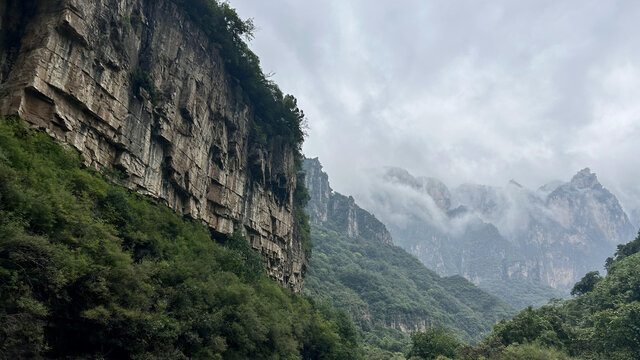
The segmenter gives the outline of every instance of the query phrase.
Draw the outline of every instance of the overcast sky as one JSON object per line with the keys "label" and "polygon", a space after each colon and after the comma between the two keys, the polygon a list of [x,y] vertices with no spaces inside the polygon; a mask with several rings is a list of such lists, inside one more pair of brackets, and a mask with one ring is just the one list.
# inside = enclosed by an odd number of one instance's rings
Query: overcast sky
{"label": "overcast sky", "polygon": [[580,169],[588,166],[629,208],[640,199],[640,8],[640,1],[586,0],[485,1],[467,0],[414,1],[330,0],[308,1],[292,0],[230,0],[242,18],[253,18],[258,29],[250,46],[261,59],[262,66],[286,93],[296,95],[310,125],[303,152],[309,157],[319,156],[335,190],[348,194],[358,192],[354,175],[361,169],[392,165],[402,167],[417,175],[438,177],[451,187],[466,182],[502,185],[512,178],[531,189],[555,179],[568,180]]}

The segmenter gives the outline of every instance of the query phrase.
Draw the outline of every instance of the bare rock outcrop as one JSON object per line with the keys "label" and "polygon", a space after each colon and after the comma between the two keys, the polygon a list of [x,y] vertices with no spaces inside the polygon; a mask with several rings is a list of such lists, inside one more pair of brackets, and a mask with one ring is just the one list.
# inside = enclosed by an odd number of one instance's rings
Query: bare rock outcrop
{"label": "bare rock outcrop", "polygon": [[317,224],[329,224],[350,237],[355,238],[360,237],[386,244],[392,244],[393,240],[385,225],[379,221],[376,217],[356,204],[355,199],[333,191],[330,186],[327,174],[322,170],[322,166],[318,158],[304,160],[303,165],[305,173],[305,183],[310,195],[310,199],[306,209],[311,222]]}
{"label": "bare rock outcrop", "polygon": [[[294,159],[295,149],[285,146],[262,146],[249,140],[254,112],[239,85],[228,75],[216,44],[170,0],[7,0],[0,7],[0,114],[19,116],[58,139],[73,146],[83,154],[87,165],[95,169],[114,168],[123,173],[122,186],[159,199],[178,212],[207,223],[215,234],[228,234],[238,230],[243,231],[265,258],[270,276],[297,290],[301,288],[307,260],[294,229],[293,199],[296,183]],[[148,79],[150,84],[140,85],[140,78]]]}
{"label": "bare rock outcrop", "polygon": [[600,183],[595,173],[587,168],[580,171],[568,182],[553,182],[532,191],[512,180],[502,187],[473,184],[463,184],[450,191],[441,182],[422,177],[413,177],[406,169],[388,168],[380,175],[372,178],[364,195],[358,194],[366,207],[373,210],[387,226],[397,244],[414,254],[428,267],[443,275],[461,275],[478,286],[505,299],[518,308],[532,304],[542,305],[551,297],[567,295],[572,286],[590,271],[602,269],[607,256],[615,251],[616,245],[630,241],[635,235],[635,229],[617,198]]}

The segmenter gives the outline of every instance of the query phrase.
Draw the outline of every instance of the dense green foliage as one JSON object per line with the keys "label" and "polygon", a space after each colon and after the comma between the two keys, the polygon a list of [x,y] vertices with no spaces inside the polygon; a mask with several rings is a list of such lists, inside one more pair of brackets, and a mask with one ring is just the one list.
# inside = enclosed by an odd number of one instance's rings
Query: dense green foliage
{"label": "dense green foliage", "polygon": [[409,349],[410,341],[408,335],[401,331],[399,327],[416,328],[421,326],[442,325],[455,330],[458,336],[466,341],[479,340],[488,334],[494,322],[512,314],[512,310],[507,304],[477,288],[460,276],[442,278],[428,269],[418,260],[399,247],[361,238],[352,238],[332,229],[330,225],[322,226],[312,224],[311,233],[314,246],[314,251],[305,285],[305,293],[334,304],[337,308],[347,309],[352,316],[362,335],[369,359],[388,359],[394,356],[404,356]]}
{"label": "dense green foliage", "polygon": [[596,272],[589,273],[575,285],[573,293],[578,297],[565,301],[557,299],[538,309],[528,307],[510,320],[503,320],[495,325],[492,333],[480,344],[476,346],[465,345],[457,348],[455,359],[476,359],[480,358],[501,360],[508,359],[583,359],[628,360],[640,358],[640,276],[640,234],[636,239],[627,244],[619,246],[615,256],[608,260],[608,274],[603,278]]}
{"label": "dense green foliage", "polygon": [[569,296],[566,292],[558,290],[534,280],[518,278],[512,279],[492,279],[481,282],[478,286],[489,293],[497,296],[513,306],[517,309],[522,309],[528,306],[538,307],[547,303],[550,298],[564,298]]}
{"label": "dense green foliage", "polygon": [[460,343],[453,333],[441,327],[436,327],[412,334],[412,348],[407,357],[412,360],[445,360],[449,359],[468,360],[566,360],[573,359],[561,350],[536,343],[515,343],[505,346],[493,336],[475,346]]}
{"label": "dense green foliage", "polygon": [[227,71],[231,76],[241,87],[254,109],[253,140],[263,144],[269,144],[276,147],[282,144],[290,145],[299,150],[304,138],[304,114],[297,106],[297,100],[291,95],[284,95],[277,85],[268,79],[261,69],[259,59],[249,48],[245,40],[252,39],[254,27],[252,21],[240,19],[236,12],[228,3],[215,0],[172,0],[179,6],[183,8],[186,12],[218,46]]}
{"label": "dense green foliage", "polygon": [[461,344],[453,333],[449,332],[444,328],[439,326],[427,329],[426,331],[413,333],[411,337],[412,343],[412,347],[408,357],[412,358],[416,357],[420,359],[425,359],[430,360],[435,359],[439,356],[452,357],[456,356],[456,350]]}
{"label": "dense green foliage", "polygon": [[357,359],[361,357],[355,328],[347,313],[316,305],[267,279],[259,256],[251,249],[247,240],[239,234],[215,241],[207,228],[199,222],[183,219],[164,205],[108,183],[102,175],[82,168],[82,160],[75,151],[63,148],[44,133],[30,130],[17,120],[1,120],[0,129],[0,358],[124,358],[300,359]]}
{"label": "dense green foliage", "polygon": [[579,281],[575,284],[571,291],[571,296],[578,296],[583,295],[593,290],[597,282],[599,282],[602,278],[598,271],[593,271],[588,273]]}
{"label": "dense green foliage", "polygon": [[135,92],[135,96],[140,96],[140,90],[143,89],[149,94],[150,100],[153,105],[157,104],[160,98],[160,95],[148,72],[141,69],[137,69],[136,71],[131,74],[131,79],[132,87]]}

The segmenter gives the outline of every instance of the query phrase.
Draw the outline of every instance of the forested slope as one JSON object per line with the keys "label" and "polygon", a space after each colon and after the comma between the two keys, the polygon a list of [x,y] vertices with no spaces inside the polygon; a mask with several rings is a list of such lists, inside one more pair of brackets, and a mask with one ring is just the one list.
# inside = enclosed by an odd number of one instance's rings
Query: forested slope
{"label": "forested slope", "polygon": [[333,303],[337,308],[348,310],[358,327],[367,350],[367,357],[383,359],[404,354],[408,349],[410,332],[441,325],[453,330],[460,338],[470,342],[478,341],[488,334],[495,322],[513,314],[515,310],[502,300],[485,292],[460,276],[442,277],[427,268],[416,258],[397,246],[393,245],[384,225],[373,216],[357,206],[353,199],[332,191],[317,159],[306,159],[303,165],[307,173],[306,184],[311,196],[308,207],[312,224],[311,235],[314,248],[304,292],[316,298]]}
{"label": "forested slope", "polygon": [[406,352],[409,332],[439,325],[452,329],[462,340],[474,342],[487,335],[495,322],[513,314],[513,308],[495,297],[484,292],[460,276],[441,278],[404,250],[398,247],[361,238],[350,238],[327,227],[312,225],[311,231],[314,250],[304,292],[318,299],[332,302],[337,308],[349,310],[361,332],[363,342],[370,347],[370,354],[378,353],[372,348],[379,348],[391,352]]}
{"label": "forested slope", "polygon": [[526,309],[510,321],[502,322],[496,325],[493,336],[500,340],[503,344],[534,342],[547,346],[557,348],[577,357],[587,359],[640,359],[640,276],[640,236],[628,244],[619,246],[615,256],[608,261],[608,274],[603,278],[596,272],[589,273],[573,287],[574,299],[553,303],[536,310]]}
{"label": "forested slope", "polygon": [[272,358],[339,359],[360,358],[356,331],[347,314],[324,306],[320,308],[267,277],[261,258],[240,234],[214,239],[205,224],[183,218],[161,203],[109,183],[106,179],[119,176],[117,172],[98,173],[84,168],[79,154],[56,143],[45,133],[28,129],[24,123],[16,119],[0,120],[0,358],[166,358],[261,359]]}
{"label": "forested slope", "polygon": [[[553,300],[549,304],[538,309],[526,308],[512,319],[501,321],[495,325],[492,333],[477,346],[460,345],[451,333],[429,331],[413,337],[412,355],[419,359],[433,359],[442,354],[451,358],[468,360],[475,359],[501,360],[520,359],[583,359],[630,360],[640,358],[640,276],[640,234],[635,240],[623,245],[619,245],[615,255],[607,260],[607,275],[603,277],[597,272],[591,272],[573,286],[572,293],[575,297],[569,300]],[[434,346],[445,342],[448,346]]]}

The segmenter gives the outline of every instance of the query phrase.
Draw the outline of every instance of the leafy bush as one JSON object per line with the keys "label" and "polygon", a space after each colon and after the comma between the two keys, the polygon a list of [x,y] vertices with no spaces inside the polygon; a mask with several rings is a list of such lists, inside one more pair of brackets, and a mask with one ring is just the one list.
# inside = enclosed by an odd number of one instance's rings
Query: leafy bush
{"label": "leafy bush", "polygon": [[523,345],[515,344],[507,347],[501,357],[502,360],[521,360],[525,359],[530,360],[569,360],[570,358],[567,354],[552,348],[546,348],[539,345],[531,344],[525,344]]}
{"label": "leafy bush", "polygon": [[445,328],[441,327],[436,327],[430,328],[423,332],[417,332],[411,335],[412,345],[411,351],[409,353],[409,357],[413,358],[429,360],[444,357],[451,358],[456,355],[456,350],[461,344],[454,334],[448,331]]}
{"label": "leafy bush", "polygon": [[599,282],[602,278],[598,271],[593,271],[588,273],[579,281],[575,284],[571,291],[571,295],[576,296],[583,295],[593,290],[597,282]]}
{"label": "leafy bush", "polygon": [[140,97],[140,89],[146,90],[149,95],[151,103],[154,105],[156,105],[160,99],[160,95],[148,72],[141,69],[137,69],[136,71],[131,74],[131,79],[132,87],[134,91],[136,96]]}
{"label": "leafy bush", "polygon": [[82,158],[75,152],[58,145],[44,133],[30,130],[19,120],[0,120],[0,295],[0,358],[122,358],[301,359],[359,359],[360,349],[350,319],[345,314],[316,306],[308,300],[281,287],[266,276],[259,257],[250,248],[246,239],[238,233],[218,242],[212,239],[208,228],[199,222],[182,218],[162,204],[109,183],[99,174],[82,168]]}

